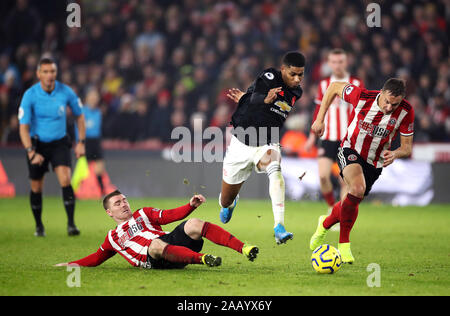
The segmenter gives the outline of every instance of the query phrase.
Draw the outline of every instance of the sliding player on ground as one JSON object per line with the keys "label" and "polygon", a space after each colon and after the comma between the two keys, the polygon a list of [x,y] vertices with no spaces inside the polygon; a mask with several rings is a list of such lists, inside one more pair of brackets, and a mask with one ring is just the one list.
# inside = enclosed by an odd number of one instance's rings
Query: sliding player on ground
{"label": "sliding player on ground", "polygon": [[231,234],[215,224],[192,218],[179,224],[172,232],[166,233],[160,226],[184,219],[189,215],[206,200],[203,195],[194,195],[186,205],[173,209],[165,210],[149,207],[144,207],[132,212],[126,196],[117,190],[104,197],[103,206],[107,214],[117,223],[117,227],[109,231],[104,241],[97,251],[84,258],[67,263],[59,263],[54,266],[66,266],[72,264],[89,267],[96,267],[118,253],[134,266],[150,269],[164,269],[183,268],[189,264],[202,264],[212,267],[221,265],[222,258],[208,254],[199,253],[203,246],[203,237],[217,244],[233,249],[237,252],[243,254],[252,262],[260,250],[255,246],[245,244]]}

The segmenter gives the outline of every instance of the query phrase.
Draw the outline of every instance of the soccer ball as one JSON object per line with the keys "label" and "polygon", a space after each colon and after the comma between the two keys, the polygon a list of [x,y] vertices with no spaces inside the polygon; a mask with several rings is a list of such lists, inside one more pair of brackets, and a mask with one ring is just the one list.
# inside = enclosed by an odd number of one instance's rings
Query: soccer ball
{"label": "soccer ball", "polygon": [[311,259],[312,267],[319,273],[328,274],[333,273],[339,270],[342,265],[342,261],[341,256],[339,252],[336,248],[332,246],[327,244],[323,244],[315,249],[312,254]]}

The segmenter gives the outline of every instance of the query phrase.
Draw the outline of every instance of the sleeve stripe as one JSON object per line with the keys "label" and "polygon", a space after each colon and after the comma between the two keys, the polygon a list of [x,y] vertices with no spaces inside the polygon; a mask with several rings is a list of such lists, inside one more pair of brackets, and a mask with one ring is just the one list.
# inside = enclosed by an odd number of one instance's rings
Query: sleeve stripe
{"label": "sleeve stripe", "polygon": [[400,131],[400,135],[405,136],[410,136],[414,134],[414,132],[408,133],[401,133]]}

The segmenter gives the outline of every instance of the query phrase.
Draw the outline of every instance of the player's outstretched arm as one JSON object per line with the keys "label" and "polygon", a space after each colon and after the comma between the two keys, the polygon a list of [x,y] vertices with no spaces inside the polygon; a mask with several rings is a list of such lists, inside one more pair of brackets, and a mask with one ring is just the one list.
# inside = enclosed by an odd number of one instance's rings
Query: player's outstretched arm
{"label": "player's outstretched arm", "polygon": [[336,96],[342,97],[343,88],[350,83],[344,82],[332,82],[327,89],[322,99],[319,111],[315,120],[311,128],[312,131],[319,137],[323,135],[324,131],[324,123],[325,115]]}
{"label": "player's outstretched arm", "polygon": [[97,251],[81,259],[74,261],[56,264],[53,266],[57,267],[73,265],[77,265],[85,267],[95,267],[101,264],[116,254],[106,237],[105,241]]}
{"label": "player's outstretched arm", "polygon": [[206,201],[206,199],[202,194],[198,194],[193,196],[190,200],[188,204],[181,206],[177,208],[165,210],[162,211],[160,216],[157,220],[159,224],[163,225],[167,224],[184,219],[188,216],[198,207]]}

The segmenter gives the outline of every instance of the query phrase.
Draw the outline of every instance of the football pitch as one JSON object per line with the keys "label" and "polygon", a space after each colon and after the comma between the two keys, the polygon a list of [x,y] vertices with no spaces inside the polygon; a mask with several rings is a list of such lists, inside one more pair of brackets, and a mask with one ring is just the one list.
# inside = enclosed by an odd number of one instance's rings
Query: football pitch
{"label": "football pitch", "polygon": [[[359,216],[351,235],[352,251],[356,260],[353,265],[345,265],[335,274],[321,275],[312,270],[310,259],[309,240],[316,227],[318,216],[326,212],[325,203],[294,201],[287,202],[285,222],[288,230],[294,233],[294,239],[283,245],[276,245],[273,235],[273,217],[269,200],[251,200],[241,199],[231,221],[227,224],[219,223],[217,197],[209,197],[206,203],[190,215],[220,225],[243,241],[257,245],[261,249],[257,260],[252,262],[230,249],[219,246],[205,240],[203,252],[222,256],[222,266],[214,268],[193,264],[182,270],[145,270],[133,267],[118,254],[97,268],[81,268],[77,276],[65,267],[52,267],[57,263],[79,259],[96,251],[105,238],[107,231],[115,227],[115,223],[104,212],[99,201],[77,201],[75,220],[82,235],[68,238],[66,230],[66,216],[60,197],[43,197],[43,219],[47,236],[43,238],[34,237],[34,223],[27,197],[19,197],[12,199],[0,199],[0,295],[71,295],[228,296],[378,295],[450,295],[450,205],[432,205],[425,207],[396,207],[363,202],[360,207]],[[134,210],[146,205],[163,209],[175,207],[187,203],[188,199],[130,199],[130,206]],[[330,231],[325,242],[337,246],[339,233]],[[175,223],[163,227],[167,232],[176,227]]]}

